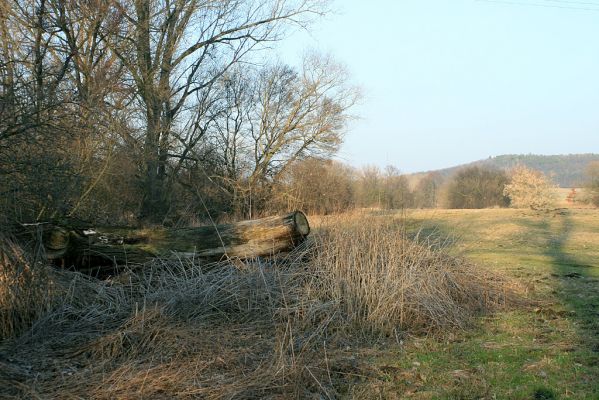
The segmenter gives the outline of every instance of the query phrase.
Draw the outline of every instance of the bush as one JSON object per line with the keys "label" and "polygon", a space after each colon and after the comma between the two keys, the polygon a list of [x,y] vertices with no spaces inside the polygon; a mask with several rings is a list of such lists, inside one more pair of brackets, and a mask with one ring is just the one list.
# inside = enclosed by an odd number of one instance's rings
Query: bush
{"label": "bush", "polygon": [[537,210],[551,208],[555,203],[556,198],[555,190],[555,186],[542,172],[531,169],[524,166],[520,166],[512,169],[510,183],[505,186],[504,194],[510,198],[512,206],[516,208],[528,208]]}
{"label": "bush", "polygon": [[588,164],[587,169],[586,168],[587,178],[586,187],[589,192],[589,196],[591,203],[597,207],[599,207],[599,161],[595,161]]}
{"label": "bush", "polygon": [[285,210],[300,209],[308,213],[325,214],[338,213],[352,208],[354,195],[352,177],[353,171],[342,163],[330,160],[306,159],[292,165],[289,170],[286,184],[281,185],[275,208]]}
{"label": "bush", "polygon": [[447,194],[448,208],[463,209],[473,209],[495,207],[505,207],[509,205],[509,200],[504,194],[504,187],[508,180],[508,176],[502,171],[474,166],[459,171],[448,185],[447,190]]}
{"label": "bush", "polygon": [[374,207],[388,209],[401,209],[413,207],[414,203],[414,197],[409,185],[407,177],[403,175],[396,167],[389,165],[382,171],[376,166],[370,165],[362,168],[357,175],[355,183],[355,204],[360,207]]}

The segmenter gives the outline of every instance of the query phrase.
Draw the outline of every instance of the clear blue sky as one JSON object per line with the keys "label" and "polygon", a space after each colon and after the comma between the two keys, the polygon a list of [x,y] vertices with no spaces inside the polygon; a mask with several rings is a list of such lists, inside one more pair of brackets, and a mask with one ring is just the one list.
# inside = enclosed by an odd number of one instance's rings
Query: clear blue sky
{"label": "clear blue sky", "polygon": [[280,56],[285,62],[295,63],[305,48],[329,53],[348,67],[354,83],[362,88],[364,95],[361,105],[354,110],[362,119],[350,125],[340,157],[354,166],[396,164],[404,173],[441,168],[507,153],[561,154],[566,153],[599,152],[599,0],[508,0],[504,3],[471,0],[338,0],[332,4],[337,12],[314,24],[309,33],[296,31],[280,44]]}

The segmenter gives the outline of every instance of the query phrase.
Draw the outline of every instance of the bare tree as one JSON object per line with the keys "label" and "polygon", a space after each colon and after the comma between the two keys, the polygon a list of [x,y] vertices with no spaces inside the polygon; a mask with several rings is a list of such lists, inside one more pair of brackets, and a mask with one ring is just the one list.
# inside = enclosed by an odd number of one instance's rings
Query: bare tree
{"label": "bare tree", "polygon": [[407,178],[401,174],[398,168],[389,164],[382,172],[377,166],[365,166],[359,172],[356,180],[355,199],[356,204],[365,207],[377,207],[391,209],[407,208],[413,206],[413,194],[409,186]]}
{"label": "bare tree", "polygon": [[389,164],[385,169],[382,191],[383,195],[383,201],[382,205],[387,209],[400,209],[413,207],[414,199],[413,193],[410,189],[408,181],[406,177],[402,175],[398,168]]}
{"label": "bare tree", "polygon": [[113,47],[125,65],[135,87],[140,108],[139,119],[141,134],[138,138],[144,150],[144,198],[140,214],[147,219],[160,220],[168,209],[168,160],[181,156],[180,151],[194,147],[206,132],[194,125],[194,135],[183,137],[173,134],[183,128],[186,113],[191,110],[197,95],[210,90],[216,81],[228,70],[252,50],[267,42],[279,38],[281,24],[285,22],[304,22],[310,15],[321,11],[321,2],[314,0],[220,0],[207,2],[199,0],[124,0],[118,4],[131,26],[126,33],[117,35]]}
{"label": "bare tree", "polygon": [[37,217],[80,214],[84,208],[92,212],[91,199],[98,189],[122,143],[120,139],[129,130],[127,114],[127,101],[131,99],[131,92],[123,83],[123,65],[109,46],[108,36],[125,28],[124,19],[115,2],[108,0],[93,0],[81,3],[64,0],[15,0],[0,2],[0,98],[0,176],[6,189],[29,193],[22,196],[25,201],[19,203],[35,211]]}
{"label": "bare tree", "polygon": [[294,163],[287,171],[287,176],[284,182],[281,182],[277,198],[278,206],[286,210],[300,209],[306,212],[324,215],[346,211],[354,206],[353,180],[354,172],[351,168],[337,161],[311,158]]}
{"label": "bare tree", "polygon": [[[309,158],[327,159],[338,150],[349,116],[348,110],[356,102],[358,91],[347,84],[347,77],[342,68],[329,57],[318,56],[313,54],[305,58],[301,72],[282,64],[269,65],[254,70],[250,68],[233,68],[215,84],[220,95],[213,103],[213,112],[204,116],[201,129],[211,132],[208,138],[221,163],[220,171],[213,177],[230,196],[232,201],[249,213],[258,206],[266,204],[272,190],[272,185],[284,177],[286,170],[296,162]],[[205,128],[212,122],[212,129]],[[187,152],[186,157],[195,152]]]}
{"label": "bare tree", "polygon": [[279,174],[296,160],[308,157],[326,157],[335,153],[342,141],[342,135],[349,116],[347,112],[354,105],[358,95],[355,89],[346,85],[347,76],[342,67],[334,62],[331,58],[313,55],[306,57],[299,75],[288,67],[277,65],[261,73],[258,90],[258,105],[250,131],[252,147],[253,165],[250,180],[254,182]]}
{"label": "bare tree", "polygon": [[509,199],[504,193],[504,187],[508,181],[508,177],[503,171],[476,166],[471,166],[457,172],[448,184],[447,189],[448,204],[449,208],[457,208],[470,209],[507,206],[509,203]]}
{"label": "bare tree", "polygon": [[[30,208],[38,216],[88,216],[96,210],[107,216],[120,198],[127,209],[115,213],[130,216],[130,208],[138,208],[139,215],[150,221],[161,221],[182,187],[199,198],[202,184],[216,193],[214,203],[261,201],[290,165],[305,158],[330,156],[338,148],[348,117],[347,111],[357,97],[346,85],[346,73],[328,57],[308,57],[299,71],[280,64],[247,68],[240,63],[254,51],[267,48],[269,43],[280,38],[285,24],[304,24],[323,11],[327,0],[92,0],[82,3],[63,0],[1,0],[0,7],[0,181],[5,193],[29,190]],[[13,198],[5,203],[23,204]],[[139,192],[140,204],[133,204]]]}
{"label": "bare tree", "polygon": [[65,146],[70,133],[66,128],[76,119],[72,93],[67,76],[72,57],[61,49],[60,42],[65,32],[56,24],[51,1],[44,0],[32,1],[17,0],[0,2],[0,81],[0,187],[11,194],[4,200],[13,201],[11,213],[29,218],[43,215],[46,210],[53,213],[67,205],[67,200],[78,185],[71,173],[72,158]]}
{"label": "bare tree", "polygon": [[20,135],[32,135],[35,129],[53,127],[56,122],[61,120],[56,115],[70,99],[64,89],[65,77],[70,61],[69,55],[62,53],[55,48],[62,31],[54,25],[47,0],[31,1],[22,1],[18,0],[10,2],[5,0],[0,3],[0,32],[2,44],[0,50],[0,76],[2,80],[2,102],[0,118],[0,141]]}
{"label": "bare tree", "polygon": [[414,190],[414,199],[416,207],[425,208],[434,208],[438,206],[440,189],[443,180],[440,174],[436,173],[429,173],[420,179]]}
{"label": "bare tree", "polygon": [[384,179],[381,171],[379,167],[372,165],[367,165],[359,170],[356,182],[356,204],[362,207],[381,207],[383,199],[383,185]]}

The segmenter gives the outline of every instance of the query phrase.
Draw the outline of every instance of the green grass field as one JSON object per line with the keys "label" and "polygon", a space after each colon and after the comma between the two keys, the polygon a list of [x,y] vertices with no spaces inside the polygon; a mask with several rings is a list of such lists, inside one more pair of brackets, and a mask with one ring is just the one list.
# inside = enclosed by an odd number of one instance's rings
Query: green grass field
{"label": "green grass field", "polygon": [[397,217],[405,219],[409,232],[448,238],[450,251],[461,255],[485,268],[505,273],[523,287],[530,303],[481,319],[469,330],[444,337],[414,338],[408,340],[396,350],[377,353],[370,358],[381,377],[354,388],[350,397],[441,399],[599,399],[599,209],[562,209],[550,212],[504,209],[480,210],[410,210]]}

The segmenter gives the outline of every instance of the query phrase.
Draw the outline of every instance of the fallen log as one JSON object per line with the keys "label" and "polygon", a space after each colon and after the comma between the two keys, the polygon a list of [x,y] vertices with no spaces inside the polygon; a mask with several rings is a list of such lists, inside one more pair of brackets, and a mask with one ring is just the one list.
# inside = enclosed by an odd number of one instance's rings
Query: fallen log
{"label": "fallen log", "polygon": [[195,258],[211,260],[219,260],[227,257],[236,258],[251,258],[271,255],[291,249],[301,242],[310,232],[309,224],[303,212],[297,211],[290,214],[228,224],[172,229],[159,227],[142,229],[120,228],[90,228],[84,229],[52,225],[44,227],[42,241],[48,258],[65,267],[73,267],[78,270],[98,271],[99,268],[109,269],[120,265],[143,264],[155,258],[177,259],[184,258]]}

